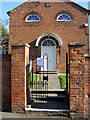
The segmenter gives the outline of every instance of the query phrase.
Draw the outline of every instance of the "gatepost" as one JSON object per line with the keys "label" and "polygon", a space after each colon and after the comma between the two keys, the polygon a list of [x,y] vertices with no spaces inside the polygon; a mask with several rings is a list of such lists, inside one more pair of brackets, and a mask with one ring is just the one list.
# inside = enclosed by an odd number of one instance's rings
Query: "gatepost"
{"label": "gatepost", "polygon": [[71,116],[76,117],[83,117],[87,118],[88,114],[88,103],[85,101],[88,101],[88,97],[87,93],[88,87],[86,87],[86,78],[85,74],[86,76],[85,67],[85,55],[84,57],[85,51],[85,44],[83,43],[71,43],[67,46],[69,46],[69,57],[70,73],[70,116],[73,117]]}
{"label": "gatepost", "polygon": [[27,103],[26,92],[26,78],[27,80],[26,76],[27,78],[26,71],[26,67],[28,63],[29,65],[29,47],[31,47],[27,44],[21,44],[17,45],[12,45],[11,61],[11,108],[12,112],[23,112],[25,109]]}

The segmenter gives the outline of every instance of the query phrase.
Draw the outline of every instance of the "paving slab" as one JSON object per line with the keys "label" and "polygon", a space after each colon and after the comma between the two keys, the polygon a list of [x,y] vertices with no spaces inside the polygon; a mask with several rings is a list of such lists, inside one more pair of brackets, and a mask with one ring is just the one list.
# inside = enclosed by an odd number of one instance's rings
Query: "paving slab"
{"label": "paving slab", "polygon": [[58,77],[58,74],[49,74],[48,77],[49,77],[48,84],[48,89],[52,89],[50,90],[55,89],[61,89],[60,81]]}

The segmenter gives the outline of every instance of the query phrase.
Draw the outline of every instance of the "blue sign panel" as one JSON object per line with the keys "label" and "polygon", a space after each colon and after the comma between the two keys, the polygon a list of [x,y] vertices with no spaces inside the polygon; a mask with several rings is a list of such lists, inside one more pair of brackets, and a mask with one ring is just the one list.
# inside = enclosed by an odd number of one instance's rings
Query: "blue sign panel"
{"label": "blue sign panel", "polygon": [[43,67],[43,58],[37,58],[37,66],[39,67]]}

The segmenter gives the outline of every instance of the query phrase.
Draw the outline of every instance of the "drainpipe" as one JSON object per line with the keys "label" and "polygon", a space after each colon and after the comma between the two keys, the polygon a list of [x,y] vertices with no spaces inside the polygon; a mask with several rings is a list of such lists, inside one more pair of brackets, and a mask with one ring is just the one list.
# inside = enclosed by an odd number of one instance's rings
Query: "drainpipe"
{"label": "drainpipe", "polygon": [[[88,17],[89,30],[89,55],[90,53],[90,13]],[[88,3],[88,10],[90,10],[90,0]]]}

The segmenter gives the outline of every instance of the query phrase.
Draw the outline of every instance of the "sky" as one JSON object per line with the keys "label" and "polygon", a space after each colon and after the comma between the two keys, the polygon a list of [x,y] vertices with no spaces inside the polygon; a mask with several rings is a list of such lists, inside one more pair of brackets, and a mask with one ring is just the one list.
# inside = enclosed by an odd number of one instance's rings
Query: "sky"
{"label": "sky", "polygon": [[[9,19],[9,15],[8,17],[7,12],[13,9],[21,4],[25,1],[27,0],[0,0],[0,17],[2,20]],[[71,0],[73,1],[84,7],[88,9],[88,3],[90,0]],[[6,26],[5,24],[5,28],[9,31],[9,24]],[[19,2],[18,3],[18,1],[19,1]]]}

